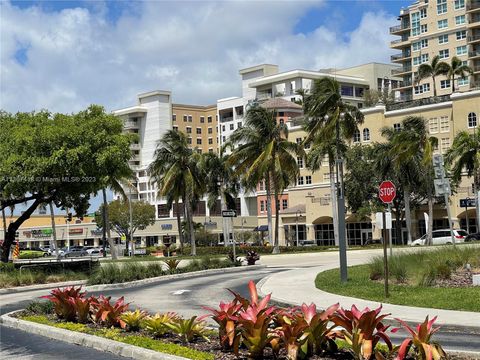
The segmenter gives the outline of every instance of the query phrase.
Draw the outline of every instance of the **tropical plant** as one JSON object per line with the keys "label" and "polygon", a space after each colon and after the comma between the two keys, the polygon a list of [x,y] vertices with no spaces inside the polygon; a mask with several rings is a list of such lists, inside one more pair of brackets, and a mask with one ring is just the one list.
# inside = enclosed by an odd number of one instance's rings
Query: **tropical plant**
{"label": "tropical plant", "polygon": [[93,296],[91,296],[88,298],[78,297],[73,300],[74,301],[74,305],[77,321],[81,323],[86,323],[90,320],[92,312],[92,306],[97,302],[97,298]]}
{"label": "tropical plant", "polygon": [[[275,333],[278,337],[278,341],[275,339],[271,340],[271,346],[276,353],[278,353],[279,347],[278,345],[283,345],[287,353],[287,358],[290,360],[296,360],[302,345],[306,343],[308,339],[308,335],[305,331],[307,325],[299,315],[293,310],[287,310],[277,313],[275,320],[276,324]],[[301,357],[305,356],[302,352]]]}
{"label": "tropical plant", "polygon": [[196,316],[192,316],[190,319],[177,318],[171,322],[165,325],[174,333],[179,336],[183,343],[191,343],[196,337],[200,337],[206,340],[206,341],[210,341],[207,336],[208,330],[204,321],[200,319]]}
{"label": "tropical plant", "polygon": [[457,57],[455,56],[451,59],[451,63],[448,65],[448,70],[446,74],[449,79],[451,79],[452,87],[452,94],[455,90],[455,77],[457,76],[462,79],[465,79],[468,75],[473,74],[473,69],[467,65],[463,63],[464,62]]}
{"label": "tropical plant", "polygon": [[115,303],[111,304],[110,301],[111,297],[106,297],[101,295],[96,302],[92,304],[94,309],[94,314],[95,322],[104,324],[108,327],[119,327],[125,328],[126,324],[121,318],[122,314],[127,311],[129,304],[124,302],[124,297],[118,298]]}
{"label": "tropical plant", "polygon": [[248,252],[247,250],[246,256],[247,264],[250,265],[255,265],[256,261],[257,261],[261,258],[260,257],[257,252],[253,250],[249,250]]}
{"label": "tropical plant", "polygon": [[[298,173],[298,166],[294,155],[304,157],[303,148],[298,144],[288,141],[288,127],[282,123],[277,123],[275,111],[271,111],[256,104],[248,109],[244,126],[233,133],[230,138],[230,144],[237,145],[228,160],[229,165],[235,166],[235,175],[241,175],[245,189],[255,189],[258,183],[265,181],[267,202],[268,236],[270,244],[272,244],[272,190],[277,204],[279,195],[288,184],[294,182]],[[279,222],[277,220],[275,231],[275,241],[274,252],[279,252],[278,235]]]}
{"label": "tropical plant", "polygon": [[218,309],[204,307],[205,310],[209,311],[211,319],[215,321],[219,326],[219,337],[220,343],[225,350],[231,350],[233,347],[238,348],[240,339],[238,328],[238,313],[242,308],[242,304],[238,303],[237,299],[232,300],[234,301],[228,303],[220,302]]}
{"label": "tropical plant", "polygon": [[135,311],[127,311],[120,315],[120,319],[125,323],[125,326],[128,331],[135,331],[139,329],[141,325],[142,321],[148,314],[140,309],[136,309]]}
{"label": "tropical plant", "polygon": [[174,312],[168,312],[163,314],[157,313],[153,316],[148,316],[144,318],[140,326],[155,337],[159,337],[166,333],[170,329],[167,325],[174,322],[179,316]]}
{"label": "tropical plant", "polygon": [[[409,326],[406,322],[397,318],[396,319],[411,336],[411,337],[404,340],[399,347],[394,350],[398,351],[395,360],[402,360],[406,358],[412,346],[415,354],[415,359],[428,360],[434,359],[435,360],[446,358],[446,354],[440,344],[431,340],[433,334],[439,330],[439,327],[433,329],[433,325],[437,318],[437,316],[430,320],[428,316],[427,316],[424,322],[416,326],[416,331]],[[393,328],[392,332],[397,332],[400,328]]]}
{"label": "tropical plant", "polygon": [[176,272],[181,261],[181,260],[170,258],[171,259],[162,260],[162,262],[166,264],[169,272],[171,273],[175,273]]}
{"label": "tropical plant", "polygon": [[68,321],[74,321],[76,316],[76,300],[84,298],[86,293],[81,291],[82,287],[74,288],[76,287],[72,286],[61,289],[60,288],[54,289],[50,292],[50,295],[40,297],[50,300],[54,305],[54,311],[57,316],[61,319]]}
{"label": "tropical plant", "polygon": [[382,320],[391,314],[384,314],[380,315],[381,306],[374,310],[366,308],[361,311],[353,304],[351,310],[339,309],[332,315],[331,320],[334,324],[343,328],[337,332],[337,336],[344,339],[349,346],[352,353],[357,360],[369,360],[376,352],[375,347],[380,340],[383,340],[390,350],[392,350],[392,343],[385,331],[390,327],[383,324]]}
{"label": "tropical plant", "polygon": [[436,76],[448,75],[450,66],[446,62],[440,61],[440,57],[441,56],[437,55],[432,58],[431,64],[426,63],[419,65],[418,72],[415,80],[418,84],[422,80],[426,78],[432,78],[433,86],[433,92],[434,96],[437,96],[436,89]]}
{"label": "tropical plant", "polygon": [[[181,197],[185,207],[186,220],[189,225],[188,235],[190,236],[191,253],[192,257],[196,255],[195,233],[193,227],[193,217],[192,204],[200,195],[204,193],[205,187],[204,178],[200,173],[199,163],[200,161],[200,155],[195,152],[189,147],[186,135],[178,131],[168,130],[164,135],[159,142],[154,156],[154,160],[149,167],[149,172],[154,180],[158,185],[159,191],[159,195],[165,197],[172,196],[175,201]],[[177,206],[177,215],[179,210]]]}

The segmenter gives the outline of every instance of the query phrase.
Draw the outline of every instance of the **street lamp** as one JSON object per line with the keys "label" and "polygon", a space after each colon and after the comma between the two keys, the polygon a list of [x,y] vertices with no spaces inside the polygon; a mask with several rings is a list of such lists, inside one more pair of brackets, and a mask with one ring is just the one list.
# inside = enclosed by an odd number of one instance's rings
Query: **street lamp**
{"label": "street lamp", "polygon": [[337,202],[338,226],[339,249],[340,271],[341,282],[347,282],[348,277],[347,270],[346,239],[345,234],[345,205],[344,190],[343,167],[343,160],[340,154],[340,121],[344,121],[345,114],[340,112],[340,119],[337,119],[336,124],[336,172]]}
{"label": "street lamp", "polygon": [[298,227],[298,215],[300,212],[300,210],[296,210],[296,244],[298,248],[299,244],[299,240]]}

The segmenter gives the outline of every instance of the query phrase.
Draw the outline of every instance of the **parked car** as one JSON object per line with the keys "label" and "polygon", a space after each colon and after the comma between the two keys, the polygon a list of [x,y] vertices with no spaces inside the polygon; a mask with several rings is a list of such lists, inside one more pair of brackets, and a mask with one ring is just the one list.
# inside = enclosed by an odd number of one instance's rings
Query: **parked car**
{"label": "parked car", "polygon": [[89,255],[101,255],[102,253],[102,249],[98,247],[89,246],[84,248],[88,254]]}
{"label": "parked car", "polygon": [[61,256],[62,256],[65,258],[72,257],[76,257],[87,256],[88,254],[86,250],[82,247],[76,246],[72,246],[74,247],[70,247],[70,249],[66,249]]}
{"label": "parked car", "polygon": [[473,233],[466,236],[465,241],[466,242],[476,241],[480,241],[480,233]]}
{"label": "parked car", "polygon": [[[439,230],[434,230],[432,233],[432,245],[452,244],[451,234],[449,229],[443,229]],[[458,243],[464,242],[468,234],[466,231],[459,229],[454,229],[453,232],[454,232],[455,242]],[[414,241],[409,245],[413,246],[421,246],[425,245],[427,233],[420,238]]]}

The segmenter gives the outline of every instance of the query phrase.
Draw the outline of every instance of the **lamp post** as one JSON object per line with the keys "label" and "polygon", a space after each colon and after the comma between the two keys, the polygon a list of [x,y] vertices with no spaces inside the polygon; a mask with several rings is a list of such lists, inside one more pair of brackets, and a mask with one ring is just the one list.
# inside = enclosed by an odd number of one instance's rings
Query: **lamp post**
{"label": "lamp post", "polygon": [[300,211],[298,210],[296,210],[296,244],[297,248],[299,245],[299,241],[298,226],[298,215]]}
{"label": "lamp post", "polygon": [[336,122],[336,172],[337,202],[338,226],[340,273],[341,282],[347,282],[348,277],[347,270],[346,239],[345,234],[345,205],[344,190],[343,167],[343,160],[340,154],[340,121],[344,121],[345,114],[341,113],[339,118]]}

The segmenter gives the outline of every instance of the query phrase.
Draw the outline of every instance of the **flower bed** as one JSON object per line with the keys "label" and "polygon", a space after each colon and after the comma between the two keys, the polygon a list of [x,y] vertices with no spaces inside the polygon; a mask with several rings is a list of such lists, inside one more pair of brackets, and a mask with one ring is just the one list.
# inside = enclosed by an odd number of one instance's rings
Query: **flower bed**
{"label": "flower bed", "polygon": [[[174,313],[149,314],[139,309],[132,311],[122,297],[114,302],[108,297],[97,297],[89,296],[79,288],[72,287],[53,290],[47,298],[50,302],[31,306],[17,316],[21,319],[95,335],[122,342],[193,359],[337,359],[439,359],[447,357],[441,346],[432,340],[432,335],[439,329],[433,327],[436,318],[427,319],[414,330],[401,320],[397,319],[409,335],[398,347],[391,343],[388,333],[396,331],[383,323],[384,318],[390,314],[381,314],[381,308],[359,310],[354,306],[347,310],[335,304],[319,312],[314,304],[290,308],[280,308],[269,304],[270,295],[260,300],[255,285],[251,280],[248,285],[250,293],[249,300],[232,291],[233,299],[229,302],[221,302],[218,308],[205,308],[208,314],[185,319]],[[214,330],[207,326],[207,317],[216,323],[219,327]]]}

